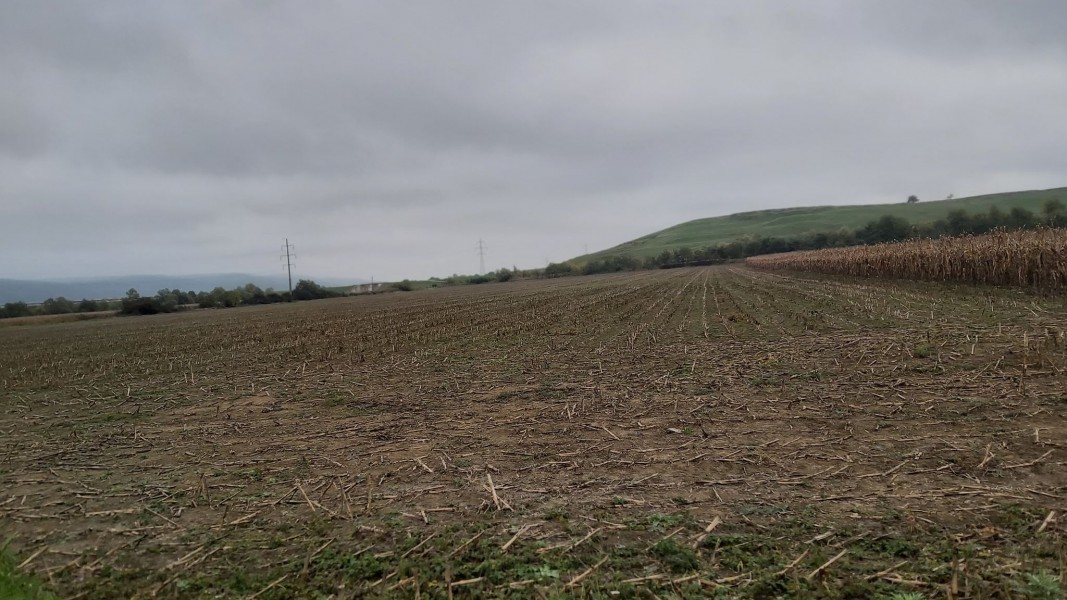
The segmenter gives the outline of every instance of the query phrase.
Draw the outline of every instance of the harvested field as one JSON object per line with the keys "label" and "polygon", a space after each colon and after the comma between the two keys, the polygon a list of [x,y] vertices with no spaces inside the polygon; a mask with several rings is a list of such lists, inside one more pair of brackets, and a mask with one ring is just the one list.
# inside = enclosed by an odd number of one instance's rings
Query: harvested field
{"label": "harvested field", "polygon": [[1067,492],[1067,305],[1014,290],[798,276],[720,267],[479,286],[250,308],[0,329],[0,524],[21,567],[66,597],[331,597],[878,597],[913,591],[926,597],[1011,598],[1064,589]]}

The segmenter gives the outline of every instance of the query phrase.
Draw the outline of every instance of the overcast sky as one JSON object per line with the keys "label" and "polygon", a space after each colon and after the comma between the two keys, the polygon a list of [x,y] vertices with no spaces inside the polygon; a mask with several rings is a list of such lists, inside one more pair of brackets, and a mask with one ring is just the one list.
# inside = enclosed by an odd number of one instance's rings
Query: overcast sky
{"label": "overcast sky", "polygon": [[298,275],[388,279],[477,272],[477,239],[487,242],[487,268],[540,266],[619,243],[686,220],[761,208],[902,201],[911,193],[925,199],[1067,185],[1067,4],[1064,0],[694,1],[262,1],[147,2],[0,0],[0,277],[40,278],[141,273],[279,272],[278,251],[286,235],[297,247]]}

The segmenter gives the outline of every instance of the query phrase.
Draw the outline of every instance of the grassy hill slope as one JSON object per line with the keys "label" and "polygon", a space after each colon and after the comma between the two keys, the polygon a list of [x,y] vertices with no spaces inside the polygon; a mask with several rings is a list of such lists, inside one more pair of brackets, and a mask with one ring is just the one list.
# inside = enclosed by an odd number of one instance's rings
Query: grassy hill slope
{"label": "grassy hill slope", "polygon": [[684,247],[703,247],[749,236],[766,236],[789,237],[808,233],[834,231],[844,228],[856,229],[885,215],[901,216],[914,224],[930,223],[944,217],[951,211],[960,209],[970,213],[987,212],[993,205],[1006,212],[1017,206],[1039,214],[1043,203],[1050,198],[1057,198],[1067,203],[1067,187],[1046,190],[1003,193],[929,202],[842,206],[803,207],[746,212],[725,216],[694,220],[674,226],[605,250],[575,258],[578,263],[621,255],[642,258],[657,255],[663,251]]}

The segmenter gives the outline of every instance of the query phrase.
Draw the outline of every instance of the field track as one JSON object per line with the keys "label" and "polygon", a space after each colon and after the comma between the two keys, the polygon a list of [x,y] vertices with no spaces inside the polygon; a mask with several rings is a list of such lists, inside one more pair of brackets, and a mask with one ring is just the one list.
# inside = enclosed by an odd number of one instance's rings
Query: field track
{"label": "field track", "polygon": [[1063,300],[989,288],[792,275],[719,267],[488,285],[270,306],[0,329],[0,527],[24,568],[65,597],[537,597],[870,597],[910,591],[934,597],[1017,597],[1067,570],[1067,307]]}

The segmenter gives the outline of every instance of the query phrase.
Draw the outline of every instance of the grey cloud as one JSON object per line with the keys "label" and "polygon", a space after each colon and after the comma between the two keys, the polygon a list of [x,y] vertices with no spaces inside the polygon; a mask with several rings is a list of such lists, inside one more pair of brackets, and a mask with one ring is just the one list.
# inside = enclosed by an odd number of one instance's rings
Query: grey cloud
{"label": "grey cloud", "polygon": [[301,270],[332,276],[422,277],[477,269],[472,243],[482,236],[489,242],[492,266],[533,266],[620,242],[687,219],[761,208],[804,204],[892,201],[916,192],[923,197],[1061,185],[1067,150],[1065,40],[1057,26],[1067,20],[1065,4],[1054,0],[861,3],[826,0],[790,5],[768,0],[741,3],[680,1],[418,2],[15,3],[0,20],[0,69],[11,83],[0,90],[0,245],[32,258],[0,276],[144,272],[263,271],[278,268],[274,248],[287,235],[301,246]]}

